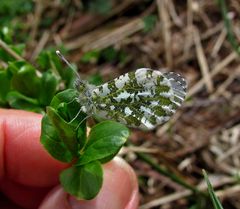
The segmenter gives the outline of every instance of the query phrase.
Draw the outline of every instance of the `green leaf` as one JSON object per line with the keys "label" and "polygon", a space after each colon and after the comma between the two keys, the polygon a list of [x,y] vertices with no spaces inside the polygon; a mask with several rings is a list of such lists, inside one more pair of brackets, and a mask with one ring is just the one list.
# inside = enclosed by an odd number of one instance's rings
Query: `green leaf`
{"label": "green leaf", "polygon": [[111,121],[107,120],[109,121],[104,121],[100,123],[99,123],[92,128],[88,138],[88,142],[87,147],[94,143],[102,138],[109,137],[116,137],[118,136],[124,138],[128,138],[129,134],[130,134],[129,130],[125,125],[118,123],[114,121]]}
{"label": "green leaf", "polygon": [[4,1],[0,1],[0,15],[5,15],[14,16],[18,14],[23,14],[31,11],[33,7],[33,2],[31,1],[21,0],[15,1],[17,0],[2,0]]}
{"label": "green leaf", "polygon": [[90,63],[97,62],[100,57],[100,51],[98,50],[94,50],[87,52],[81,57],[80,61],[84,63]]}
{"label": "green leaf", "polygon": [[45,115],[42,120],[41,127],[41,136],[40,138],[41,142],[45,148],[49,153],[53,157],[58,160],[64,162],[70,162],[73,160],[73,156],[69,150],[60,138],[55,128],[52,124],[48,116],[46,115]]}
{"label": "green leaf", "polygon": [[55,109],[57,109],[59,114],[66,122],[71,123],[71,126],[74,127],[79,145],[79,149],[80,149],[85,145],[86,139],[86,114],[82,112],[78,112],[80,111],[80,105],[77,101],[78,93],[76,90],[72,89],[68,89],[66,90],[61,92],[54,96],[52,100],[50,105]]}
{"label": "green leaf", "polygon": [[[69,89],[65,90],[61,92],[56,95],[55,95],[50,104],[50,106],[56,109],[60,104],[64,102],[65,103],[70,103],[77,99],[78,95],[78,92],[74,89]],[[80,105],[78,104],[79,105],[79,109],[80,109]]]}
{"label": "green leaf", "polygon": [[4,105],[3,106],[7,104],[7,98],[6,100],[7,95],[10,90],[10,83],[11,77],[7,71],[5,70],[1,71],[0,72],[0,82],[1,86],[0,91],[0,105]]}
{"label": "green leaf", "polygon": [[73,195],[79,199],[82,199],[89,200],[93,198],[97,195],[101,188],[103,180],[103,171],[100,162],[96,161],[90,163],[83,166],[74,166],[63,171],[60,175],[60,181],[65,191]]}
{"label": "green leaf", "polygon": [[67,68],[63,67],[61,61],[56,54],[55,49],[51,49],[53,50],[43,51],[41,52],[37,59],[38,64],[39,64],[42,69],[42,71],[46,71],[46,69],[50,69],[53,73],[56,78],[61,79],[62,82],[63,80],[65,84],[65,88],[69,88],[73,87],[74,80],[76,79],[76,76],[72,69]]}
{"label": "green leaf", "polygon": [[9,69],[13,75],[11,82],[12,88],[27,96],[34,97],[36,98],[39,94],[40,84],[40,79],[37,75],[36,73],[36,69],[26,62],[22,61],[15,61],[17,62],[13,62],[9,63]]}
{"label": "green leaf", "polygon": [[118,54],[118,51],[113,47],[109,47],[107,48],[102,50],[101,53],[101,57],[108,62],[113,62],[111,61],[117,60],[119,52]]}
{"label": "green leaf", "polygon": [[19,44],[16,44],[8,46],[19,55],[21,56],[23,53],[26,47],[27,46],[23,43]]}
{"label": "green leaf", "polygon": [[92,0],[87,2],[87,9],[92,12],[94,13],[103,14],[101,15],[107,14],[111,11],[112,7],[112,3],[111,0]]}
{"label": "green leaf", "polygon": [[79,148],[80,151],[84,145],[85,145],[87,136],[85,135],[87,134],[86,117],[87,117],[85,113],[81,112],[78,111],[80,111],[80,107],[79,103],[78,103],[75,98],[74,102],[70,102],[66,104],[66,112],[65,110],[66,117],[71,124],[72,125],[74,126],[77,136],[77,137]]}
{"label": "green leaf", "polygon": [[208,176],[205,170],[203,170],[203,174],[208,187],[208,191],[213,204],[215,209],[223,209],[223,208],[213,189],[213,188],[208,178]]}
{"label": "green leaf", "polygon": [[47,107],[47,113],[49,117],[49,118],[56,130],[60,138],[72,154],[75,157],[77,157],[79,148],[78,147],[78,143],[76,131],[74,126],[68,123],[60,116],[56,110],[51,107]]}
{"label": "green leaf", "polygon": [[[36,60],[42,71],[46,71],[46,70],[51,68],[51,57],[52,52],[46,51],[42,51],[37,58],[37,60]],[[58,64],[59,66],[57,67],[61,67],[61,65],[59,61]]]}
{"label": "green leaf", "polygon": [[40,86],[41,86],[39,90],[39,100],[40,104],[45,106],[49,105],[53,97],[56,92],[57,85],[57,81],[56,77],[49,72],[44,72],[42,75]]}
{"label": "green leaf", "polygon": [[10,91],[7,95],[6,99],[11,107],[16,109],[20,109],[27,110],[35,112],[43,112],[43,110],[39,105],[38,101],[37,100],[26,96],[16,91]]}
{"label": "green leaf", "polygon": [[86,149],[83,154],[80,158],[77,163],[77,165],[83,165],[93,161],[98,160],[103,161],[105,164],[106,159],[110,160],[117,154],[120,149],[124,144],[126,142],[126,138],[115,136],[112,136],[108,137],[102,138],[88,147]]}
{"label": "green leaf", "polygon": [[[85,114],[79,112],[80,106],[76,99],[78,94],[74,89],[68,89],[54,96],[51,102],[50,107],[47,107],[47,114],[46,119],[42,121],[42,127],[45,127],[45,131],[42,133],[41,140],[44,145],[50,154],[55,158],[64,162],[68,162],[72,161],[74,157],[78,157],[79,153],[77,152],[85,145],[86,139],[86,120],[84,120],[86,116]],[[61,157],[61,152],[65,153]]]}
{"label": "green leaf", "polygon": [[126,141],[128,136],[129,136],[129,130],[123,125],[113,121],[105,121],[98,124],[92,128],[88,139],[88,142],[86,146],[82,152],[83,152],[82,156],[81,156],[76,164],[79,165],[83,165],[93,161],[98,160],[104,163],[110,160],[115,156]]}
{"label": "green leaf", "polygon": [[[0,37],[4,42],[8,44],[12,43],[13,30],[9,29],[11,28],[5,26],[1,27],[0,32]],[[1,58],[2,60],[2,57]]]}
{"label": "green leaf", "polygon": [[143,18],[144,26],[144,32],[149,32],[153,30],[157,22],[157,16],[155,15],[151,15],[147,16]]}

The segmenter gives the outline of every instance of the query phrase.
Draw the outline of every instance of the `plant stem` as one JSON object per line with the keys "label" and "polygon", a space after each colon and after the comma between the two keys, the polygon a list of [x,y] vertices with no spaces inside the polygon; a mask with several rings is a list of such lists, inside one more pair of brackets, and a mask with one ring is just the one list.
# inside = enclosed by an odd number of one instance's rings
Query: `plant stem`
{"label": "plant stem", "polygon": [[1,39],[0,40],[0,47],[2,48],[9,54],[14,58],[19,61],[21,61],[25,60],[14,51]]}
{"label": "plant stem", "polygon": [[200,194],[204,193],[200,191],[195,187],[187,183],[183,180],[173,173],[172,173],[158,165],[149,155],[141,153],[136,153],[139,158],[147,163],[153,167],[156,171],[165,176],[169,178],[180,185],[190,190],[195,193]]}
{"label": "plant stem", "polygon": [[231,22],[228,16],[228,12],[225,0],[218,0],[218,1],[221,11],[224,22],[225,27],[227,31],[227,35],[229,43],[230,43],[235,51],[240,55],[240,48],[234,35]]}

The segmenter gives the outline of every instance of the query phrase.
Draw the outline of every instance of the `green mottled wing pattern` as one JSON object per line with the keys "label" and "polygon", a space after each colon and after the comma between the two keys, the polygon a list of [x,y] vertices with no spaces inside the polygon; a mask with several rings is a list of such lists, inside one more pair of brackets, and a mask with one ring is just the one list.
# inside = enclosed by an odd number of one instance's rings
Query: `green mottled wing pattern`
{"label": "green mottled wing pattern", "polygon": [[170,117],[182,103],[184,101],[186,93],[186,82],[181,76],[175,73],[167,73],[163,74],[158,71],[145,68],[137,70],[134,72],[127,73],[109,82],[94,88],[91,92],[92,113],[104,119],[113,119],[130,127],[139,128],[145,130],[149,130],[153,129],[158,125],[168,121]]}

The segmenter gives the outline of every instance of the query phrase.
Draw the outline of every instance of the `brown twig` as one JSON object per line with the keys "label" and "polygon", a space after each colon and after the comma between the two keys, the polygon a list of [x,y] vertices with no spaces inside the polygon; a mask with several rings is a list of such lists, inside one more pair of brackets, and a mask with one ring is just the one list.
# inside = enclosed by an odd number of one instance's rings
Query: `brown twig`
{"label": "brown twig", "polygon": [[138,19],[133,20],[122,26],[112,30],[113,31],[106,31],[98,32],[98,34],[94,33],[92,34],[88,34],[85,36],[81,37],[73,42],[69,42],[65,44],[66,48],[70,50],[73,50],[78,48],[81,47],[84,52],[96,49],[100,50],[115,44],[135,33],[141,30],[145,27],[144,26],[143,20],[138,18]]}
{"label": "brown twig", "polygon": [[[140,209],[148,209],[162,205],[178,200],[186,197],[191,195],[193,193],[189,190],[185,190],[178,192],[168,195],[159,198],[151,201],[141,206]],[[221,179],[217,181],[219,182],[216,182],[212,183],[213,187],[216,187],[224,185],[229,184],[236,182],[236,179],[224,177]],[[228,192],[226,191],[235,191],[236,193],[236,186],[232,186],[234,187],[231,187],[222,191],[218,191],[216,192],[217,196],[225,196]],[[206,190],[207,186],[205,185],[200,185],[199,184],[198,189],[202,191]],[[238,184],[237,191],[240,191],[240,187]]]}
{"label": "brown twig", "polygon": [[167,1],[165,0],[157,0],[158,9],[159,13],[160,23],[162,27],[162,35],[164,42],[165,56],[168,69],[169,68],[171,68],[173,64],[172,61],[172,53],[171,36],[171,32],[170,28],[171,26],[171,22],[169,16],[167,4]]}
{"label": "brown twig", "polygon": [[193,31],[194,37],[193,35],[196,48],[196,52],[198,60],[203,77],[205,83],[208,91],[209,93],[213,92],[213,83],[211,78],[209,74],[209,69],[206,57],[204,53],[204,51],[200,40],[200,36],[198,30],[195,28]]}
{"label": "brown twig", "polygon": [[34,49],[33,53],[31,57],[31,60],[34,60],[42,50],[45,46],[50,36],[50,33],[47,31],[45,31],[42,36],[39,42],[35,48],[35,51]]}
{"label": "brown twig", "polygon": [[10,55],[14,58],[19,61],[23,61],[25,59],[23,58],[10,48],[4,41],[0,39],[0,47],[1,47]]}
{"label": "brown twig", "polygon": [[[234,52],[232,52],[232,53],[228,55],[225,59],[216,65],[213,69],[210,74],[211,77],[213,77],[223,70],[224,68],[236,59],[238,58],[238,55]],[[195,94],[201,89],[204,84],[204,80],[203,78],[199,81],[191,88],[190,89],[187,94],[189,98]]]}

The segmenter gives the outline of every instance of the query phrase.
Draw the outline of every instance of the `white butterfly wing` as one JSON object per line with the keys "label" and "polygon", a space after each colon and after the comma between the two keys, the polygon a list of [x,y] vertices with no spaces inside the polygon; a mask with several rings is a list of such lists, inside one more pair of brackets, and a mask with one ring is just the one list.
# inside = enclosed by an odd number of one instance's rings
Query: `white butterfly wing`
{"label": "white butterfly wing", "polygon": [[170,117],[183,102],[186,94],[186,82],[181,76],[175,73],[167,73],[163,74],[159,71],[143,68],[133,72],[127,73],[109,82],[95,88],[92,92],[92,100],[94,108],[94,114],[105,119],[112,119],[131,127],[147,130],[153,129],[158,125],[167,121]]}

